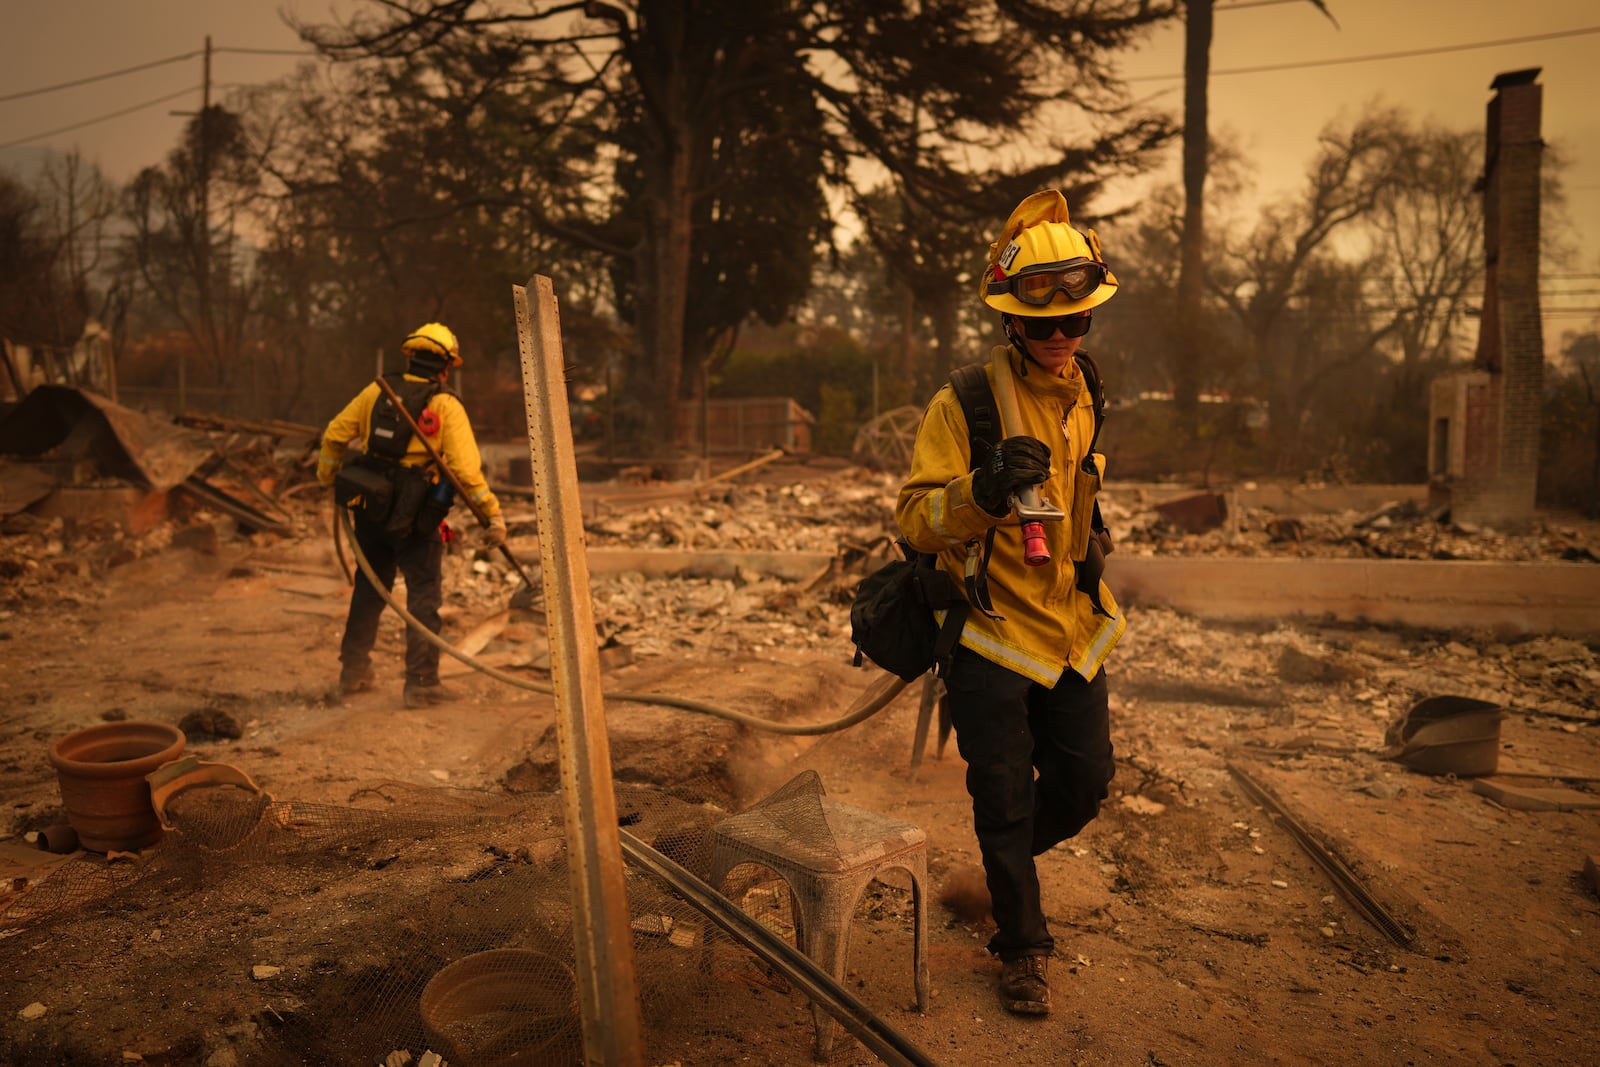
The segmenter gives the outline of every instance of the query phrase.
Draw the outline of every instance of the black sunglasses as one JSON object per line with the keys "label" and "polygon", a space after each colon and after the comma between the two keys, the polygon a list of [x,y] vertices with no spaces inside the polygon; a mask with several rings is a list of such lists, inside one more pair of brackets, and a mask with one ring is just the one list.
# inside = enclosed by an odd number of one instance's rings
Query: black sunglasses
{"label": "black sunglasses", "polygon": [[1041,341],[1049,339],[1059,329],[1066,338],[1082,337],[1090,330],[1091,316],[1089,312],[1081,312],[1076,314],[1051,317],[1013,316],[1021,324],[1024,335],[1030,340]]}

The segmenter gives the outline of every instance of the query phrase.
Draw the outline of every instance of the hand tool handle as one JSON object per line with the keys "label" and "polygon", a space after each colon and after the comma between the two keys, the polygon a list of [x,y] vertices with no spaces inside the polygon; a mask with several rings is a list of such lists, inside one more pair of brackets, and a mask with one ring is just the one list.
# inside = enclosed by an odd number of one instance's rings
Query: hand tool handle
{"label": "hand tool handle", "polygon": [[[379,386],[400,412],[444,477],[448,479],[481,526],[487,527],[490,523],[489,517],[480,504],[472,499],[431,441],[418,424],[392,386],[381,376],[376,379]],[[531,590],[534,586],[533,582],[507,544],[502,543],[498,548]]]}
{"label": "hand tool handle", "polygon": [[[1026,518],[1027,511],[1043,511],[1036,485],[1021,489],[1012,499],[1012,504],[1022,520],[1022,532],[1024,544],[1024,561],[1031,566],[1040,566],[1049,562],[1051,557],[1042,520]],[[1022,423],[1015,395],[1015,386],[1012,376],[1009,353],[1001,352],[994,360],[994,392],[1002,423],[1003,436],[1005,432],[1020,432]]]}

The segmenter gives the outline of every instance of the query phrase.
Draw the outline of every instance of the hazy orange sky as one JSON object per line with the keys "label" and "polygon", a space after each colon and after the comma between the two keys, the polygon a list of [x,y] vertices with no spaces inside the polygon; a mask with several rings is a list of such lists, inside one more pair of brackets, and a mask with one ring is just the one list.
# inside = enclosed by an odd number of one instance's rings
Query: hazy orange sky
{"label": "hazy orange sky", "polygon": [[[1503,72],[1540,66],[1544,97],[1544,135],[1570,163],[1564,179],[1583,257],[1573,272],[1600,273],[1600,2],[1579,0],[1326,0],[1337,27],[1305,0],[1218,0],[1212,56],[1211,131],[1234,139],[1256,164],[1262,196],[1283,195],[1299,185],[1320,128],[1379,99],[1454,128],[1482,131],[1491,79]],[[200,56],[163,64],[159,61],[202,50],[207,33],[214,39],[213,92],[281,76],[302,61],[291,55],[246,54],[232,49],[303,50],[278,13],[289,9],[311,20],[325,18],[337,5],[329,0],[0,0],[0,21],[11,44],[0,79],[0,165],[17,166],[42,147],[80,150],[115,179],[124,180],[170,151],[185,119],[171,112],[198,108],[202,73]],[[1177,112],[1181,105],[1182,29],[1174,25],[1121,63],[1137,95]],[[1547,339],[1553,346],[1561,331],[1591,324],[1589,315],[1548,314]],[[1549,298],[1546,307],[1600,308],[1600,297]],[[149,69],[53,91],[35,91],[146,65]],[[1595,279],[1565,288],[1600,289]],[[1554,294],[1563,288],[1553,279],[1542,288]]]}

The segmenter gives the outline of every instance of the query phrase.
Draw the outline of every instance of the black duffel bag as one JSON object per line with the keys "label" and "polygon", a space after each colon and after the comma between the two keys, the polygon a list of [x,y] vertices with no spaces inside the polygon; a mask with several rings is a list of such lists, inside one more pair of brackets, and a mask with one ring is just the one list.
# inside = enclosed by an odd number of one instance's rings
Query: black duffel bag
{"label": "black duffel bag", "polygon": [[[941,673],[953,652],[967,614],[968,603],[932,554],[915,552],[904,540],[895,542],[907,558],[889,562],[860,581],[851,609],[851,636],[856,648],[855,665],[860,666],[863,657],[909,683],[937,665]],[[947,611],[942,627],[934,615],[936,608]]]}

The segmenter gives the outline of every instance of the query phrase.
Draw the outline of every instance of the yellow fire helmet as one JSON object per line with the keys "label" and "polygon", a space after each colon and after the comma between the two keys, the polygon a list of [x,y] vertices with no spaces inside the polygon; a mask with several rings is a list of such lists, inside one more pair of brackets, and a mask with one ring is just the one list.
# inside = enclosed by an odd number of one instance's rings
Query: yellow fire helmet
{"label": "yellow fire helmet", "polygon": [[1114,297],[1119,283],[1103,259],[1099,240],[1093,229],[1083,234],[1071,225],[1066,199],[1059,189],[1037,192],[1024,199],[1012,213],[997,241],[990,246],[988,264],[980,281],[980,295],[987,305],[1003,313],[1029,317],[1050,317],[1078,313],[1095,307]]}
{"label": "yellow fire helmet", "polygon": [[401,349],[406,352],[421,352],[430,353],[446,358],[450,367],[459,366],[462,362],[458,340],[450,329],[438,322],[430,322],[420,327],[405,339]]}

